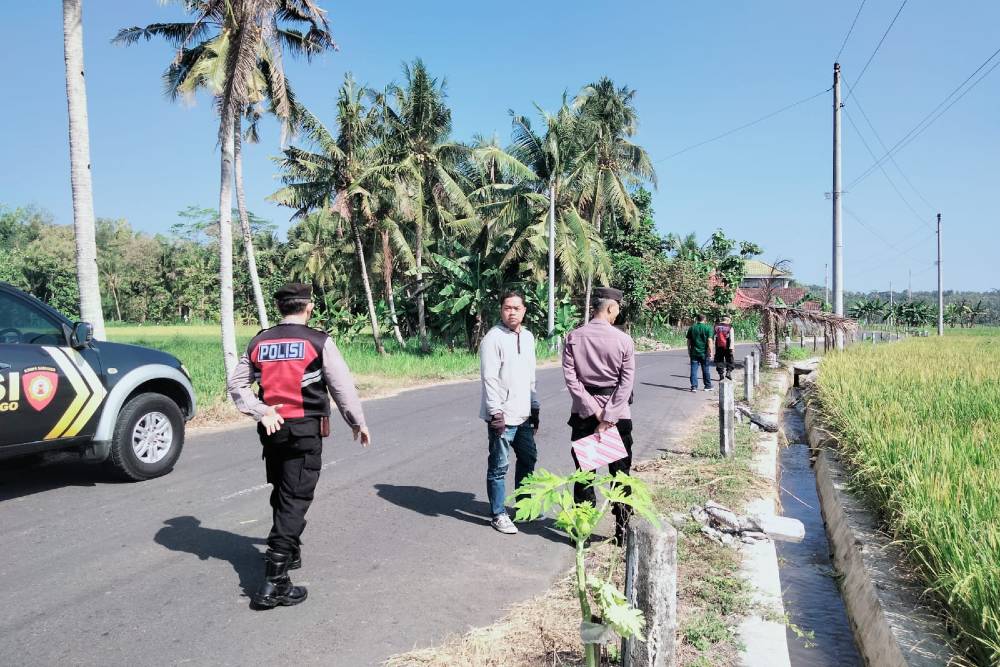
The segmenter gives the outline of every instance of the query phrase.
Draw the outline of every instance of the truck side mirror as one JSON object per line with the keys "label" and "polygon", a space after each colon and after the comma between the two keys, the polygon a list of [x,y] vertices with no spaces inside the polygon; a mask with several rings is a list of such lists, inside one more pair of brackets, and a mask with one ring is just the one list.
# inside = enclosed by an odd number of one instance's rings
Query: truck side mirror
{"label": "truck side mirror", "polygon": [[87,346],[93,337],[93,329],[91,324],[86,322],[78,322],[74,324],[70,337],[70,346],[76,349],[81,349]]}

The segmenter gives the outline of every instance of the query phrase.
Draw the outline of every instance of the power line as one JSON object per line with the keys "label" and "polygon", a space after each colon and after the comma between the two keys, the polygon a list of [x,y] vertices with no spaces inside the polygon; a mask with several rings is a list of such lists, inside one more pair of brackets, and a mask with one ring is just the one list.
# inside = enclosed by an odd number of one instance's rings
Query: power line
{"label": "power line", "polygon": [[[929,222],[924,220],[900,190],[884,167],[884,165],[880,165],[880,169],[892,188],[918,221],[932,228]],[[877,159],[874,153],[858,127],[849,111],[847,111],[847,116],[849,121],[861,140],[864,146],[873,159]]]}
{"label": "power line", "polygon": [[913,259],[909,252],[919,247],[936,236],[936,230],[922,237],[908,247],[902,248],[897,252],[888,256],[883,253],[878,253],[858,262],[858,265],[854,266],[854,270],[865,270],[877,264],[884,264],[905,255]]}
{"label": "power line", "polygon": [[893,250],[899,250],[899,248],[885,238],[877,231],[872,227],[871,227],[855,213],[850,209],[845,206],[844,210],[863,227]]}
{"label": "power line", "polygon": [[[903,0],[895,15],[863,67],[855,82],[855,86],[859,84],[861,80],[875,56],[878,52],[889,33],[900,15],[908,0]],[[844,100],[845,103],[851,96],[854,88],[850,86]]]}
{"label": "power line", "polygon": [[837,54],[834,59],[834,62],[838,62],[850,37],[857,22],[861,12],[867,0],[862,0],[855,16]]}
{"label": "power line", "polygon": [[820,92],[787,105],[770,113],[711,138],[686,147],[654,162],[657,163],[671,159],[689,151],[713,142],[760,123],[793,108],[810,101],[827,93],[831,90],[832,87]]}
{"label": "power line", "polygon": [[[937,211],[936,207],[930,203],[927,199],[913,183],[896,160],[895,157],[890,155],[890,159],[897,170],[912,190],[924,203],[932,211]],[[855,95],[854,102],[860,112],[882,148],[883,151],[888,151],[888,148],[862,106],[859,98]],[[873,153],[872,157],[875,157]]]}
{"label": "power line", "polygon": [[[925,241],[919,241],[911,247],[907,248],[901,248],[897,245],[889,241],[853,211],[845,206],[844,209],[851,217],[870,233],[881,241],[888,247],[896,253],[890,256],[895,257],[905,255],[914,261],[923,261],[920,259],[916,258],[908,253]],[[877,258],[874,256],[860,263],[863,265],[868,264],[871,260]],[[880,254],[878,258],[880,261],[884,259],[884,255]],[[912,234],[911,234],[896,242],[908,239]]]}
{"label": "power line", "polygon": [[[903,148],[914,140],[921,134],[934,122],[1000,65],[1000,60],[996,63],[974,82],[966,88],[966,84],[988,65],[1000,52],[1000,48],[998,48],[943,99],[880,158],[861,173],[848,187],[853,187],[869,176],[880,164]],[[965,89],[961,94],[955,97],[964,87]]]}

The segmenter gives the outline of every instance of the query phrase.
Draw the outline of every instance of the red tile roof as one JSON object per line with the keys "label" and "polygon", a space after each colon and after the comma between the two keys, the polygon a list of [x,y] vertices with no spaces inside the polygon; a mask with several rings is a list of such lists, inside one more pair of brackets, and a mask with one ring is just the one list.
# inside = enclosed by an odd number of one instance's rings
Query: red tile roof
{"label": "red tile roof", "polygon": [[[733,305],[738,308],[745,309],[763,303],[765,288],[738,288],[733,299]],[[784,304],[791,306],[799,302],[809,291],[805,288],[772,288],[771,293],[773,298],[780,298]],[[802,307],[809,310],[819,309],[819,304],[815,302],[803,302]]]}

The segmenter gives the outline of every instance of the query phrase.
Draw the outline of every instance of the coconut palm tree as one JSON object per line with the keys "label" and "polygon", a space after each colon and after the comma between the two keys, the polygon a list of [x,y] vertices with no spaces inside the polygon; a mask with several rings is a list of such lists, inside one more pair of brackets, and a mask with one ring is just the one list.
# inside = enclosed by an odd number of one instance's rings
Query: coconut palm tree
{"label": "coconut palm tree", "polygon": [[[218,139],[221,148],[219,221],[220,261],[220,313],[223,355],[227,373],[234,367],[237,359],[233,302],[232,242],[231,213],[236,137],[241,119],[248,109],[268,98],[273,113],[285,122],[290,118],[292,107],[282,65],[283,48],[310,56],[326,48],[335,48],[324,11],[311,0],[182,0],[185,9],[193,18],[192,22],[153,24],[144,28],[134,27],[121,30],[114,41],[126,44],[156,36],[165,38],[178,48],[177,56],[164,77],[169,92],[173,83],[181,91],[207,86],[215,96],[220,120]],[[258,280],[255,289],[259,312],[266,318]],[[252,255],[248,222],[243,228],[248,250],[248,264]],[[288,26],[306,26],[306,32]]]}
{"label": "coconut palm tree", "polygon": [[[538,178],[535,171],[516,156],[533,157],[515,146],[507,153],[494,141],[477,139],[462,170],[464,183],[471,186],[469,197],[478,211],[478,217],[455,225],[455,229],[476,240],[469,246],[482,255],[495,254],[508,282],[518,282],[531,272],[538,282],[557,274],[561,276],[561,285],[567,288],[583,284],[581,277],[591,274],[605,280],[611,269],[610,259],[600,238],[576,210],[569,184],[557,178],[554,227],[550,233],[547,229],[553,221],[549,182]],[[558,271],[546,270],[544,259],[550,248],[552,262],[558,266]],[[557,289],[547,289],[546,300],[551,292]],[[531,130],[528,124],[521,129]]]}
{"label": "coconut palm tree", "polygon": [[[584,87],[574,101],[574,107],[580,110],[581,128],[585,146],[578,160],[578,169],[581,186],[579,208],[588,211],[590,222],[601,235],[604,220],[620,220],[630,225],[638,216],[638,211],[630,195],[631,188],[649,182],[655,189],[657,181],[651,159],[643,148],[629,141],[637,129],[637,114],[633,101],[636,92],[626,86],[618,87],[605,76],[597,82]],[[587,282],[585,315],[589,320],[592,277]]]}
{"label": "coconut palm tree", "polygon": [[692,232],[683,237],[673,233],[669,233],[666,238],[666,249],[673,252],[675,257],[678,259],[689,261],[699,261],[703,258],[702,245],[698,242],[697,235]]}
{"label": "coconut palm tree", "polygon": [[564,95],[562,104],[557,114],[550,114],[538,108],[545,121],[546,129],[544,138],[535,133],[528,118],[510,112],[512,116],[512,154],[534,171],[540,184],[548,190],[547,250],[548,257],[547,334],[553,336],[555,326],[556,258],[556,224],[557,208],[561,212],[568,206],[572,206],[571,198],[565,196],[560,200],[565,179],[572,173],[571,168],[580,147],[578,115],[570,108]]}
{"label": "coconut palm tree", "polygon": [[83,48],[82,0],[63,0],[64,55],[69,125],[69,139],[74,230],[81,319],[91,323],[95,338],[105,339],[105,331],[98,271],[89,142],[89,126],[84,75]]}
{"label": "coconut palm tree", "polygon": [[375,168],[374,174],[393,181],[402,206],[408,208],[414,231],[413,249],[419,338],[421,350],[427,352],[430,348],[426,325],[424,252],[427,230],[442,236],[445,228],[458,220],[474,218],[477,213],[457,180],[456,168],[468,149],[462,145],[450,142],[451,113],[445,102],[444,84],[431,76],[423,62],[418,58],[412,65],[403,65],[404,81],[402,86],[390,85],[385,94],[374,95],[376,105],[383,120],[383,133],[379,140],[379,167]]}
{"label": "coconut palm tree", "polygon": [[306,214],[300,224],[290,234],[290,247],[287,258],[289,272],[292,278],[311,283],[320,295],[325,295],[326,289],[340,278],[338,267],[337,232],[331,212],[324,207],[315,212]]}
{"label": "coconut palm tree", "polygon": [[306,136],[316,148],[317,153],[294,147],[285,150],[285,157],[279,162],[285,173],[283,180],[287,186],[270,197],[278,202],[297,209],[299,215],[320,208],[330,209],[350,226],[375,345],[379,353],[384,353],[365,256],[361,230],[362,224],[374,222],[372,195],[372,182],[378,178],[371,170],[375,152],[372,146],[378,116],[365,106],[366,90],[356,84],[348,72],[338,94],[337,109],[337,132],[335,137],[309,110],[300,109],[301,125]]}

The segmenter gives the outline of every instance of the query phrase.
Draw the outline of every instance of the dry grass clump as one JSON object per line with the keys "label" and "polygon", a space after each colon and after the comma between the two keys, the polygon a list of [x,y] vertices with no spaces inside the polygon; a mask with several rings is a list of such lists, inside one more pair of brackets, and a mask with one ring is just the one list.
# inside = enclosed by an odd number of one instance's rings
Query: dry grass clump
{"label": "dry grass clump", "polygon": [[[574,574],[570,572],[558,581],[545,593],[529,601],[512,606],[505,617],[491,626],[473,629],[463,635],[451,637],[439,646],[415,650],[392,657],[385,663],[386,667],[454,667],[459,665],[482,667],[574,667],[584,664],[579,632],[580,610],[575,588]],[[606,569],[612,556],[613,545],[605,543],[595,547],[589,556],[588,569],[595,568]]]}

